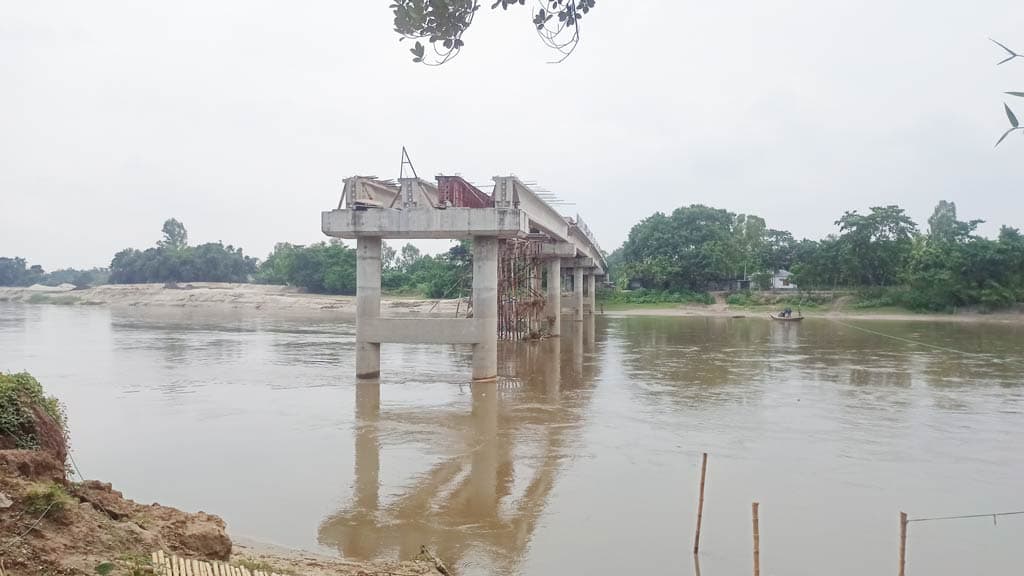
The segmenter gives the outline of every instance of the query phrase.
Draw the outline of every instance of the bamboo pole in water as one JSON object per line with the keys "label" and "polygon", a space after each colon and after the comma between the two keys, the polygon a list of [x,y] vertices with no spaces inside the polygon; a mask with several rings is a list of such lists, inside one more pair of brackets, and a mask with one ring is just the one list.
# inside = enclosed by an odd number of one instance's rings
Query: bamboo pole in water
{"label": "bamboo pole in water", "polygon": [[702,522],[702,514],[704,502],[705,485],[707,462],[708,454],[705,452],[702,457],[701,474],[700,481],[696,531],[693,552],[696,556],[699,550],[700,535]]}
{"label": "bamboo pole in water", "polygon": [[754,576],[760,576],[760,568],[759,557],[760,553],[759,532],[759,502],[753,502],[752,505],[753,541],[753,572]]}
{"label": "bamboo pole in water", "polygon": [[900,512],[900,532],[899,555],[899,576],[905,576],[906,550],[907,530],[908,520],[906,512]]}

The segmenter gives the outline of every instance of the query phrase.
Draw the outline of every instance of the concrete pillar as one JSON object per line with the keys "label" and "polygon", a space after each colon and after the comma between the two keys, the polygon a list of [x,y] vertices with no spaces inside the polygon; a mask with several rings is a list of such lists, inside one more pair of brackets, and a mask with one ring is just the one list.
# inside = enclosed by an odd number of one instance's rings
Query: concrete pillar
{"label": "concrete pillar", "polygon": [[583,273],[583,269],[576,266],[573,270],[573,294],[574,320],[578,322],[583,320],[584,303],[583,290],[584,286]]}
{"label": "concrete pillar", "polygon": [[596,276],[593,274],[586,274],[586,289],[587,293],[586,298],[586,303],[588,304],[590,313],[594,314],[596,310],[595,306],[596,302]]}
{"label": "concrete pillar", "polygon": [[561,261],[556,258],[548,261],[547,268],[546,314],[549,325],[549,334],[552,336],[560,336],[561,298]]}
{"label": "concrete pillar", "polygon": [[531,265],[531,290],[536,294],[542,294],[542,272],[543,268],[541,262],[536,260]]}
{"label": "concrete pillar", "polygon": [[378,378],[380,373],[380,343],[364,342],[362,327],[366,321],[371,321],[380,317],[381,289],[381,251],[382,241],[380,237],[358,237],[356,251],[357,262],[356,273],[356,378]]}
{"label": "concrete pillar", "polygon": [[473,346],[472,369],[472,379],[476,381],[497,378],[497,331],[498,309],[497,293],[498,241],[496,237],[485,237],[479,236],[473,238],[473,314],[478,332],[479,342]]}

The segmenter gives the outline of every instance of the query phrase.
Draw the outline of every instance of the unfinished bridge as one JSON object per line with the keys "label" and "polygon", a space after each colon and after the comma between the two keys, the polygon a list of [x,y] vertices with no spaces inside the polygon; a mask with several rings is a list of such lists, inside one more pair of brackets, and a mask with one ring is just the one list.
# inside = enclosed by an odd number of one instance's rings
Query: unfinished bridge
{"label": "unfinished bridge", "polygon": [[[497,339],[515,340],[560,335],[563,282],[569,290],[568,307],[576,321],[582,321],[585,313],[593,313],[597,278],[606,275],[607,261],[589,229],[580,217],[565,218],[537,193],[515,176],[494,176],[493,190],[488,194],[459,176],[437,176],[434,183],[415,176],[392,181],[357,175],[346,179],[337,209],[322,212],[322,231],[328,236],[356,240],[357,268],[356,377],[373,379],[380,375],[380,344],[389,343],[473,344],[472,380],[488,380],[497,376]],[[381,318],[381,255],[383,239],[472,239],[472,292],[470,317],[446,318]]]}

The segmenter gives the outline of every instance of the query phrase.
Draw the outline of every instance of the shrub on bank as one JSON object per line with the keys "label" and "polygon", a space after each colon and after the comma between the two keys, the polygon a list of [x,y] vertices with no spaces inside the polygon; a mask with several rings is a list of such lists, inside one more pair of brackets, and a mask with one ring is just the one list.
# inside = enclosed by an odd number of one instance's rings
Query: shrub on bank
{"label": "shrub on bank", "polygon": [[36,483],[24,493],[22,499],[26,512],[34,516],[46,515],[52,517],[60,516],[73,505],[78,503],[65,490],[61,485],[54,482]]}
{"label": "shrub on bank", "polygon": [[726,297],[726,303],[732,306],[742,307],[757,306],[783,306],[807,308],[815,308],[822,304],[831,303],[835,297],[830,293],[813,293],[783,294],[771,292],[759,292],[743,291],[730,294]]}
{"label": "shrub on bank", "polygon": [[0,372],[0,448],[41,449],[51,452],[63,463],[66,459],[67,453],[68,435],[64,408],[55,397],[45,395],[40,383],[30,374],[24,372],[9,374]]}
{"label": "shrub on bank", "polygon": [[708,305],[714,303],[714,299],[708,292],[695,292],[686,290],[676,291],[662,291],[642,289],[636,290],[611,290],[598,293],[599,300],[607,304],[699,304]]}
{"label": "shrub on bank", "polygon": [[993,281],[989,281],[980,287],[937,282],[929,285],[866,288],[859,291],[851,307],[857,309],[866,309],[886,307],[900,307],[919,312],[952,312],[962,308],[968,308],[984,313],[1010,308],[1020,302],[1024,302],[1024,292],[1016,291]]}

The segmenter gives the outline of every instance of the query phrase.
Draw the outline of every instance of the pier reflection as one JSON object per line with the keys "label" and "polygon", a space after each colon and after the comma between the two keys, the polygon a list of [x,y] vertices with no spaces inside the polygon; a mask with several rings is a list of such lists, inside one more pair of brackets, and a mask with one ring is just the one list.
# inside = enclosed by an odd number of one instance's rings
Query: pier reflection
{"label": "pier reflection", "polygon": [[[587,361],[598,336],[593,316],[583,322],[567,323],[561,337],[535,342],[507,343],[499,348],[499,378],[494,382],[473,383],[469,388],[470,408],[445,406],[427,415],[381,410],[381,387],[378,381],[360,382],[356,388],[355,473],[352,496],[346,505],[321,523],[317,540],[351,558],[414,557],[425,544],[458,573],[513,574],[524,555],[559,476],[575,451],[596,374],[596,363]],[[381,452],[395,442],[401,444],[409,429],[417,429],[416,442],[428,442],[443,455],[401,489],[381,494]]]}

